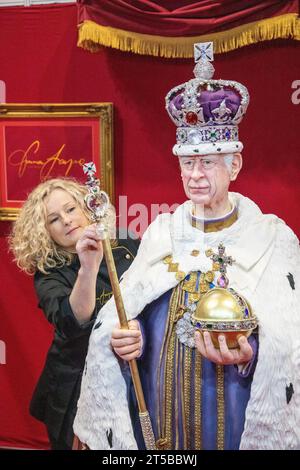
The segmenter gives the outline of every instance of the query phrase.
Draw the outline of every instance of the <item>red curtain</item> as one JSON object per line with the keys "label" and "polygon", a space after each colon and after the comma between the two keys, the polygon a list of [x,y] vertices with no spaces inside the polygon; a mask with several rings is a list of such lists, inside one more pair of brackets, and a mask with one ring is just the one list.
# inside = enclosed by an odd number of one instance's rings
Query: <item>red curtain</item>
{"label": "red curtain", "polygon": [[188,0],[159,0],[155,1],[147,0],[77,0],[78,6],[78,15],[79,23],[90,20],[101,25],[143,34],[178,37],[183,36],[196,36],[214,32],[224,31],[244,24],[276,16],[292,13],[298,13],[299,9],[298,0],[264,0],[251,0],[246,2],[242,0],[204,0],[192,2]]}

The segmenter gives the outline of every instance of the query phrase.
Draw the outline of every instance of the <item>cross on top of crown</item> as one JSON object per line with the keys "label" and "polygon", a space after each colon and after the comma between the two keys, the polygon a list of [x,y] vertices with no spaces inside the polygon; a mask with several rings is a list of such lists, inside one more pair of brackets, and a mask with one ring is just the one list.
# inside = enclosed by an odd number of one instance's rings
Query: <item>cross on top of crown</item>
{"label": "cross on top of crown", "polygon": [[196,65],[194,69],[194,74],[196,78],[204,79],[206,80],[212,78],[215,70],[211,62],[213,61],[213,42],[207,42],[205,43],[198,43],[194,44],[194,57]]}
{"label": "cross on top of crown", "polygon": [[198,43],[194,44],[194,59],[196,63],[200,61],[201,60],[210,62],[214,60],[213,53],[213,42],[206,42],[204,43]]}

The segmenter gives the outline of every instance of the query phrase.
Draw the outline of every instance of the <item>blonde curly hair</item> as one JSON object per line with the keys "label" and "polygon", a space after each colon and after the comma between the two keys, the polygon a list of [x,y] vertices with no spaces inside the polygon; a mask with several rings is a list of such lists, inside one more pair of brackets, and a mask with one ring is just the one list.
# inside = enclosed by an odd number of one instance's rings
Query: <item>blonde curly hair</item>
{"label": "blonde curly hair", "polygon": [[[61,267],[72,262],[74,254],[67,251],[59,245],[51,238],[46,225],[46,215],[45,198],[50,195],[53,190],[58,189],[64,190],[70,194],[81,208],[88,220],[92,223],[91,216],[85,205],[84,198],[87,193],[87,187],[70,178],[56,178],[40,183],[29,195],[21,210],[17,220],[14,224],[9,239],[9,246],[14,255],[14,260],[17,264],[19,268],[29,274],[33,274],[38,270],[46,274],[48,269],[56,267]],[[103,221],[107,226],[111,238],[115,238],[115,209],[111,204]]]}

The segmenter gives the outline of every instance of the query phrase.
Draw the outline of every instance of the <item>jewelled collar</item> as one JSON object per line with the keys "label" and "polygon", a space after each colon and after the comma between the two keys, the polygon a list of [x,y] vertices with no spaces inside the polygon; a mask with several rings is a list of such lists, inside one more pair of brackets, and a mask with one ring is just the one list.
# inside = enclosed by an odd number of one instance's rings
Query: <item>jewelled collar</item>
{"label": "jewelled collar", "polygon": [[206,233],[211,232],[215,232],[223,230],[223,229],[231,226],[238,218],[238,214],[237,207],[234,205],[230,212],[223,217],[214,219],[203,219],[196,217],[191,211],[190,216],[191,226],[205,232]]}

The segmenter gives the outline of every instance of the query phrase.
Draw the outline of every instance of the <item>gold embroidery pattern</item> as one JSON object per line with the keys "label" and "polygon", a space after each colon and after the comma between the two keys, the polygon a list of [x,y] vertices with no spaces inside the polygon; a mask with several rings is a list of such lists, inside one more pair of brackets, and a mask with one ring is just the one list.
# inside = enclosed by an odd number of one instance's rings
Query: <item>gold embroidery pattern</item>
{"label": "gold embroidery pattern", "polygon": [[103,305],[112,297],[113,293],[112,291],[108,292],[103,289],[102,290],[98,297],[96,297],[96,300],[100,302]]}
{"label": "gold embroidery pattern", "polygon": [[[197,281],[198,273],[194,270],[190,275],[189,279],[184,281],[182,284],[182,290],[188,293],[188,303],[196,303],[200,300],[201,296],[210,290],[210,285],[214,280],[215,275],[213,271],[208,271],[200,274],[199,285],[197,289]],[[182,316],[184,312],[180,315]]]}
{"label": "gold embroidery pattern", "polygon": [[[165,401],[159,398],[156,417],[157,423],[157,428],[160,436],[165,436],[164,419],[160,417],[165,417]],[[166,363],[165,365],[166,360],[163,361],[165,346],[161,348],[160,354],[158,371],[157,376],[157,396],[160,397],[161,383],[161,371],[163,367],[164,369],[163,383],[165,383],[166,377]],[[166,438],[162,437],[157,440],[156,444],[159,449],[168,449],[168,443]],[[165,328],[164,336],[162,344],[165,345],[167,344],[167,339],[169,336],[169,312],[168,315],[168,319],[166,323]]]}
{"label": "gold embroidery pattern", "polygon": [[162,450],[167,450],[168,448],[168,444],[167,439],[163,438],[161,438],[156,441],[156,445],[157,449]]}
{"label": "gold embroidery pattern", "polygon": [[186,275],[183,271],[179,270],[179,263],[173,263],[173,260],[172,255],[167,255],[163,260],[164,264],[167,264],[168,266],[168,272],[174,272],[175,274],[176,279],[180,282],[181,281],[186,277]]}
{"label": "gold embroidery pattern", "polygon": [[[174,355],[175,360],[174,369],[172,370],[176,371],[174,375],[175,380],[175,391],[179,390],[177,367],[180,363],[180,356],[181,358],[180,351],[179,343],[176,339],[175,344],[175,357]],[[175,449],[179,449],[179,430],[177,424],[173,429],[175,434],[173,437],[173,439],[175,443]],[[175,423],[178,423],[178,406],[179,408],[178,398],[179,394],[175,392],[175,404],[174,415]]]}
{"label": "gold embroidery pattern", "polygon": [[[184,380],[183,384],[184,392],[183,390],[184,396],[184,402],[183,400],[184,407],[182,415],[185,417],[184,436],[185,449],[191,449],[190,434],[190,401],[191,385],[190,381],[191,373],[191,363],[192,349],[185,347],[184,371]],[[184,346],[185,345],[181,345],[183,350]]]}
{"label": "gold embroidery pattern", "polygon": [[182,290],[187,292],[192,293],[196,292],[197,276],[197,272],[191,272],[190,275],[189,280],[185,280],[183,284],[182,285]]}
{"label": "gold embroidery pattern", "polygon": [[201,404],[202,398],[202,382],[201,378],[202,372],[202,359],[199,351],[195,348],[195,371],[194,378],[195,382],[194,386],[195,394],[194,392],[195,406],[194,420],[195,438],[195,450],[201,450],[202,446],[202,402]]}
{"label": "gold embroidery pattern", "polygon": [[201,273],[200,276],[200,282],[199,284],[200,288],[200,292],[201,294],[205,294],[210,288],[209,282],[212,282],[207,280],[213,278],[214,280],[214,276],[212,273],[212,278],[209,274],[211,273],[210,271],[207,273]]}
{"label": "gold embroidery pattern", "polygon": [[[181,282],[173,291],[169,306],[168,329],[165,339],[164,351],[165,355],[164,363],[165,379],[162,401],[161,436],[160,442],[162,442],[164,449],[179,449],[180,443],[179,444],[178,411],[181,403],[181,411],[183,427],[183,439],[184,449],[201,449],[202,442],[202,438],[201,434],[202,430],[201,420],[202,416],[201,389],[202,385],[201,378],[202,368],[201,355],[197,352],[183,345],[179,340],[176,333],[175,322],[178,315],[178,310],[184,311],[184,296],[189,293],[183,290],[184,282]],[[190,407],[191,400],[192,380],[194,385],[193,390],[195,402],[195,407],[192,415]],[[194,442],[191,442],[192,428],[193,426],[195,435]],[[192,282],[196,274],[197,279],[197,273],[192,273]],[[181,382],[178,378],[179,372],[182,378]],[[181,399],[179,404],[179,395],[180,393]],[[195,353],[195,360],[192,359]]]}
{"label": "gold embroidery pattern", "polygon": [[170,299],[168,323],[169,327],[167,334],[165,345],[165,352],[166,350],[164,367],[165,375],[165,387],[162,406],[162,415],[161,432],[162,430],[161,439],[166,439],[166,445],[165,449],[172,449],[172,411],[173,385],[174,373],[173,375],[174,367],[177,371],[177,364],[174,364],[175,350],[177,339],[176,331],[174,327],[174,320],[177,310],[178,304],[181,304],[181,289],[175,288]]}
{"label": "gold embroidery pattern", "polygon": [[225,414],[224,391],[224,369],[222,365],[216,365],[216,377],[217,399],[217,450],[224,450],[225,432]]}
{"label": "gold embroidery pattern", "polygon": [[[158,394],[161,398],[158,409],[158,429],[160,433],[160,439],[156,442],[160,449],[179,449],[179,429],[178,425],[179,407],[181,405],[181,411],[183,427],[183,441],[184,449],[195,449],[200,450],[202,446],[202,360],[201,355],[197,350],[193,350],[180,343],[176,333],[176,322],[179,316],[185,312],[185,306],[184,297],[194,295],[196,290],[198,273],[192,272],[189,279],[182,282],[173,290],[169,305],[168,319],[166,325],[163,347],[161,352],[159,369],[164,368],[164,384],[158,383]],[[225,437],[225,414],[224,391],[224,371],[223,366],[217,365],[216,370],[217,416],[217,428],[216,445],[218,450],[224,449]],[[214,273],[210,271],[203,274],[202,282],[209,284]],[[191,412],[191,405],[192,380],[193,380],[194,408]],[[194,442],[191,442],[191,437],[194,433]],[[198,290],[200,290],[200,277]],[[182,380],[178,379],[180,373]],[[193,427],[194,432],[190,433]]]}

